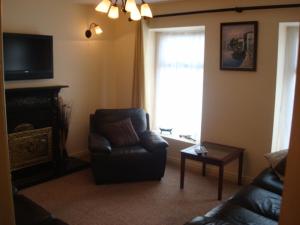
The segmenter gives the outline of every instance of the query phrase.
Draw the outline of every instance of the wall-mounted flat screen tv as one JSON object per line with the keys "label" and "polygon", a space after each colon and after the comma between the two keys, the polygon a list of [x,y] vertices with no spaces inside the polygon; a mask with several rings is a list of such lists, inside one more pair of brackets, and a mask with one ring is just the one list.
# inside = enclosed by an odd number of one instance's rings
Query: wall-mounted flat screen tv
{"label": "wall-mounted flat screen tv", "polygon": [[15,33],[3,33],[3,42],[4,64],[4,70],[5,80],[19,80],[42,79],[48,79],[53,78],[53,37],[45,35],[19,34]]}

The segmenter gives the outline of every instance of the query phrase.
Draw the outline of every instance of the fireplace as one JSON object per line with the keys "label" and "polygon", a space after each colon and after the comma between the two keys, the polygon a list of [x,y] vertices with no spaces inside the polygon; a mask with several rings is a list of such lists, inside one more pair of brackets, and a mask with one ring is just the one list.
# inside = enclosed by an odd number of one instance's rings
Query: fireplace
{"label": "fireplace", "polygon": [[61,126],[59,118],[59,93],[61,89],[69,86],[48,86],[46,87],[18,88],[10,89],[6,89],[6,104],[7,124],[10,156],[12,180],[13,184],[19,189],[27,187],[46,181],[77,171],[88,167],[89,163],[74,157],[68,157],[65,153],[61,146],[60,131]]}
{"label": "fireplace", "polygon": [[39,164],[43,163],[50,162],[55,166],[59,165],[62,160],[63,155],[59,145],[59,120],[58,98],[59,90],[68,86],[49,86],[45,87],[23,88],[6,89],[6,100],[7,122],[9,141],[9,145],[11,165],[12,170],[19,170]]}

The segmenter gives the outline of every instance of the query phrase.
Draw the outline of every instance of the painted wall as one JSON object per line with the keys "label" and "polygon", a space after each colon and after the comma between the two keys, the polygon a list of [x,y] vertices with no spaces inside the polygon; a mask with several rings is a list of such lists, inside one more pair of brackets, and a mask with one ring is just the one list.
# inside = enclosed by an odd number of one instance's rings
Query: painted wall
{"label": "painted wall", "polygon": [[[245,172],[247,176],[254,177],[266,164],[262,154],[270,151],[272,135],[275,92],[278,22],[285,22],[300,21],[300,9],[279,9],[275,10],[252,11],[240,13],[231,12],[155,19],[151,20],[149,27],[156,28],[179,26],[195,26],[204,25],[206,29],[206,41],[203,114],[202,139],[246,148]],[[68,1],[46,1],[30,0],[26,1],[18,0],[4,0],[3,5],[3,30],[7,32],[16,32],[50,34],[54,35],[54,63],[55,79],[51,80],[23,82],[5,82],[6,87],[58,84],[68,84],[70,88],[63,90],[62,94],[65,99],[72,103],[73,108],[68,149],[74,153],[87,149],[88,117],[89,113],[100,107],[130,107],[131,102],[135,29],[136,22],[129,23],[126,17],[115,21],[107,19],[105,15],[95,13],[92,6],[72,4]],[[258,58],[257,72],[235,72],[219,70],[219,31],[221,22],[247,21],[256,19],[259,23]],[[153,6],[154,14],[212,8],[232,7],[236,6],[236,1],[231,0],[221,1],[204,1],[186,0],[182,2],[164,3]],[[98,22],[105,32],[100,38],[88,40],[83,36],[83,32],[88,26],[90,22]],[[256,4],[271,4],[288,3],[285,1],[245,1],[238,6],[244,6]],[[235,165],[227,170],[235,173]],[[300,1],[291,0],[290,3],[296,3]]]}
{"label": "painted wall", "polygon": [[133,79],[133,75],[134,55],[136,28],[137,23],[133,22],[128,22],[128,17],[120,13],[120,19],[115,21],[110,21],[114,26],[114,33],[113,56],[113,67],[112,67],[114,75],[116,79],[116,106],[122,108],[131,106],[132,89]]}
{"label": "painted wall", "polygon": [[[150,26],[154,28],[160,27],[179,26],[195,26],[204,25],[206,33],[204,77],[204,84],[202,130],[202,140],[207,140],[246,148],[245,163],[244,171],[246,176],[253,177],[267,165],[263,155],[271,150],[275,93],[278,31],[279,22],[288,21],[300,21],[300,9],[275,10],[251,11],[240,13],[232,12],[196,15],[191,16],[162,18],[151,21]],[[249,72],[221,71],[219,67],[220,43],[220,23],[225,22],[250,21],[255,20],[259,22],[258,45],[257,72]],[[169,12],[200,9],[207,8],[218,8],[236,6],[236,1],[228,1],[217,2],[215,1],[192,1],[176,4],[162,4],[157,8],[155,8],[157,13],[169,11]],[[276,4],[281,3],[278,1],[259,1],[259,4]],[[242,6],[258,4],[258,1],[244,1]],[[229,171],[236,171],[236,166],[229,168]]]}
{"label": "painted wall", "polygon": [[[204,87],[202,135],[202,139],[246,148],[244,173],[246,177],[250,178],[255,176],[267,165],[263,155],[271,150],[275,94],[278,32],[279,22],[285,22],[300,21],[300,8],[296,9],[286,9],[251,11],[241,13],[231,12],[211,14],[194,15],[179,17],[158,18],[151,20],[149,24],[150,28],[154,28],[194,26],[205,26],[206,36]],[[249,72],[223,71],[219,70],[220,39],[220,23],[225,22],[248,21],[259,21],[257,72]],[[237,6],[236,1],[231,0],[221,1],[208,1],[187,0],[180,2],[165,3],[153,5],[154,14],[200,10],[214,8],[233,7]],[[130,34],[122,31],[123,38],[119,38],[119,51],[125,51],[131,56],[133,52],[126,46],[133,46],[134,37]],[[118,83],[117,92],[122,89],[122,98],[119,94],[118,102],[125,106],[129,106],[131,86]],[[117,67],[116,76],[126,77],[131,80],[132,61],[130,57],[124,57],[122,63],[128,66],[126,70]],[[242,1],[238,6],[273,4],[288,4],[286,1],[252,1]],[[228,175],[236,172],[236,164],[226,169]],[[300,3],[292,0],[288,3]]]}
{"label": "painted wall", "polygon": [[[87,149],[87,143],[89,114],[97,108],[104,107],[115,107],[115,90],[114,86],[116,82],[112,72],[110,70],[114,52],[110,50],[113,43],[113,33],[114,29],[111,29],[110,22],[106,17],[96,13],[92,6],[73,4],[69,1],[53,0],[46,1],[34,0],[3,0],[3,32],[27,33],[53,35],[54,43],[54,79],[30,81],[15,81],[5,82],[6,88],[31,86],[39,86],[56,84],[65,85],[69,85],[70,87],[62,90],[61,94],[66,101],[72,105],[72,115],[70,127],[70,134],[68,139],[67,148],[71,154],[75,154]],[[85,38],[84,33],[91,22],[96,22],[101,26],[104,32],[101,36],[89,39]]]}

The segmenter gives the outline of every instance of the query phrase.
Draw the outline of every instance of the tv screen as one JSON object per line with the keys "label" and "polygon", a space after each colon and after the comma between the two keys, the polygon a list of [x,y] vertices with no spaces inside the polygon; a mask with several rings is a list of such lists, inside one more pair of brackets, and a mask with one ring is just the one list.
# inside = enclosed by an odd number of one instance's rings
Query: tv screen
{"label": "tv screen", "polygon": [[40,35],[19,34],[13,33],[4,33],[3,36],[4,67],[5,80],[17,80],[40,79],[46,79],[53,78],[53,40],[52,36]]}

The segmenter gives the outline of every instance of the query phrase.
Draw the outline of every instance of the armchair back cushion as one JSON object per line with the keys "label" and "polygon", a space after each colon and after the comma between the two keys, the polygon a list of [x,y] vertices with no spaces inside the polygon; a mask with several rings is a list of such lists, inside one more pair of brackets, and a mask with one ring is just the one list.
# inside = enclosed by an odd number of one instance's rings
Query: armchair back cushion
{"label": "armchair back cushion", "polygon": [[147,122],[148,115],[146,115],[145,111],[141,109],[100,109],[95,112],[92,125],[93,125],[92,130],[100,134],[105,135],[105,133],[107,125],[111,123],[121,121],[130,118],[134,129],[138,136],[139,135],[149,129],[148,120]]}
{"label": "armchair back cushion", "polygon": [[107,137],[111,144],[116,147],[126,146],[130,146],[138,144],[140,140],[134,129],[130,118],[127,118],[127,119],[116,122],[110,123],[105,126],[105,132],[104,130],[105,137]]}

